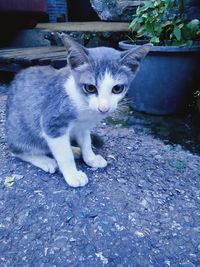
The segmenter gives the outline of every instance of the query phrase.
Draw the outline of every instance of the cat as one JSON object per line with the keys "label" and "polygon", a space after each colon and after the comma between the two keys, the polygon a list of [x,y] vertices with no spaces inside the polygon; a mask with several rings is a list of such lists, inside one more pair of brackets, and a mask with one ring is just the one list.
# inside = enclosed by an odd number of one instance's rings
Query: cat
{"label": "cat", "polygon": [[[58,166],[68,185],[74,187],[85,186],[88,182],[88,177],[84,172],[77,170],[71,146],[71,140],[75,139],[81,149],[83,161],[91,167],[100,168],[106,167],[107,161],[100,155],[95,155],[92,149],[90,131],[96,124],[116,110],[118,103],[125,95],[131,82],[134,78],[139,68],[140,62],[147,54],[151,48],[152,44],[146,44],[137,48],[122,52],[109,47],[86,48],[63,33],[62,38],[67,51],[67,66],[61,69],[55,69],[50,66],[38,66],[30,67],[18,73],[10,86],[9,91],[7,105],[7,114],[6,125],[7,141],[11,151],[14,156],[34,165],[49,173],[54,173]],[[49,157],[50,153],[53,157]]]}

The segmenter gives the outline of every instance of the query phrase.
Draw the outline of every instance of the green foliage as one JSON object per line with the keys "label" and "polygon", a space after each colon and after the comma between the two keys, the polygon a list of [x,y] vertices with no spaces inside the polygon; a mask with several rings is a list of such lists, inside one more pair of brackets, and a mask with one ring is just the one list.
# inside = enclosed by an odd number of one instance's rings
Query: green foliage
{"label": "green foliage", "polygon": [[193,42],[200,39],[200,22],[197,18],[191,21],[188,21],[185,15],[184,10],[185,5],[184,0],[146,0],[142,5],[138,7],[131,23],[130,24],[130,30],[132,31],[134,39],[145,39],[149,41],[155,45],[184,45],[191,46]]}

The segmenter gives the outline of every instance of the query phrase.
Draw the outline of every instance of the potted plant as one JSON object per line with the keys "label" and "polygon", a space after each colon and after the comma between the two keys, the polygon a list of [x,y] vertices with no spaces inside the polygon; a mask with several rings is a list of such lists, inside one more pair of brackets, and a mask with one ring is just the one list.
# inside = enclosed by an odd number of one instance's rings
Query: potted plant
{"label": "potted plant", "polygon": [[141,64],[141,69],[133,82],[129,91],[130,105],[136,110],[154,114],[171,114],[181,112],[187,105],[189,97],[199,88],[200,82],[200,47],[199,43],[200,37],[200,22],[196,18],[188,22],[184,8],[184,0],[146,0],[143,5],[139,6],[130,25],[130,29],[132,33],[131,42],[124,41],[119,43],[120,48],[125,49],[133,48],[144,42],[150,42],[155,45]]}

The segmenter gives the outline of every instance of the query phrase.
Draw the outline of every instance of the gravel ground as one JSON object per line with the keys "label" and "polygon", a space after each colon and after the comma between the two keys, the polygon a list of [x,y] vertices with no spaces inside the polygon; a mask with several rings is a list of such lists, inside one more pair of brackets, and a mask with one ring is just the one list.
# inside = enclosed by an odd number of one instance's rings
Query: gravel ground
{"label": "gravel ground", "polygon": [[95,131],[104,138],[104,146],[96,150],[109,160],[109,165],[103,170],[89,169],[82,161],[77,162],[79,168],[88,174],[90,181],[86,187],[75,189],[71,188],[67,185],[59,172],[53,175],[48,174],[28,164],[11,157],[6,144],[4,130],[6,93],[3,87],[1,87],[0,102],[0,266],[33,266],[37,267],[66,266],[81,266],[86,267],[100,266],[135,267],[161,267],[174,266],[189,267],[200,266],[200,157],[185,150],[179,145],[170,145],[144,131],[135,131],[133,126],[125,127],[115,126],[104,122]]}

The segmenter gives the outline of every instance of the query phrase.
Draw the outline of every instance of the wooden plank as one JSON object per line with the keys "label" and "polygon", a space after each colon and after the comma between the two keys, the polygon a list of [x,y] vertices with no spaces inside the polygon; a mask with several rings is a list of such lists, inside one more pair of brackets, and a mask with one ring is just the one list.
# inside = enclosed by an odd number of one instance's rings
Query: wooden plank
{"label": "wooden plank", "polygon": [[42,48],[36,47],[36,48],[29,49],[31,48],[25,49],[10,49],[8,50],[0,49],[0,58],[3,58],[15,56],[27,55],[44,54],[48,53],[65,52],[66,54],[66,49],[63,47],[48,47]]}
{"label": "wooden plank", "polygon": [[61,31],[70,32],[129,32],[129,23],[123,22],[107,22],[97,21],[93,21],[91,22],[74,22],[54,23],[41,23],[37,24],[36,29],[41,29],[47,31],[56,31],[63,32]]}
{"label": "wooden plank", "polygon": [[36,47],[38,48],[15,49],[11,49],[4,51],[6,50],[1,49],[0,52],[0,61],[3,62],[13,62],[31,64],[36,64],[38,60],[48,58],[53,58],[59,56],[66,57],[67,52],[66,51],[64,47],[52,47],[40,48]]}
{"label": "wooden plank", "polygon": [[[59,56],[66,57],[67,55],[67,53],[65,52],[51,52],[47,53],[43,53],[34,55],[26,56],[28,55],[24,56],[24,58],[28,58],[32,60],[33,59],[38,59],[52,57]],[[15,57],[18,58],[18,57],[19,56]]]}
{"label": "wooden plank", "polygon": [[36,61],[43,58],[51,58],[59,56],[66,57],[66,52],[58,52],[54,53],[50,52],[51,53],[45,53],[25,55],[16,55],[16,56],[11,58],[11,60],[26,60],[31,62]]}
{"label": "wooden plank", "polygon": [[66,49],[63,47],[59,47],[55,46],[57,47],[44,47],[28,48],[6,49],[0,49],[0,62],[1,66],[0,70],[9,70],[15,72],[23,68],[35,65],[51,65],[55,67],[55,68],[59,68],[64,67],[67,63],[67,58],[66,60],[67,54]]}
{"label": "wooden plank", "polygon": [[43,46],[41,47],[33,47],[29,48],[31,47],[26,48],[28,47],[22,48],[11,48],[7,49],[3,48],[0,49],[0,53],[15,52],[15,51],[20,52],[21,52],[25,53],[26,51],[30,52],[28,51],[46,51],[48,48],[48,50],[52,50],[53,51],[58,50],[58,51],[66,49],[64,47],[52,46]]}
{"label": "wooden plank", "polygon": [[38,61],[39,64],[44,64],[50,62],[48,63],[52,63],[54,61],[59,61],[59,60],[63,62],[67,62],[66,56],[64,59],[64,57],[54,56],[56,57],[46,58],[45,59],[43,58]]}

